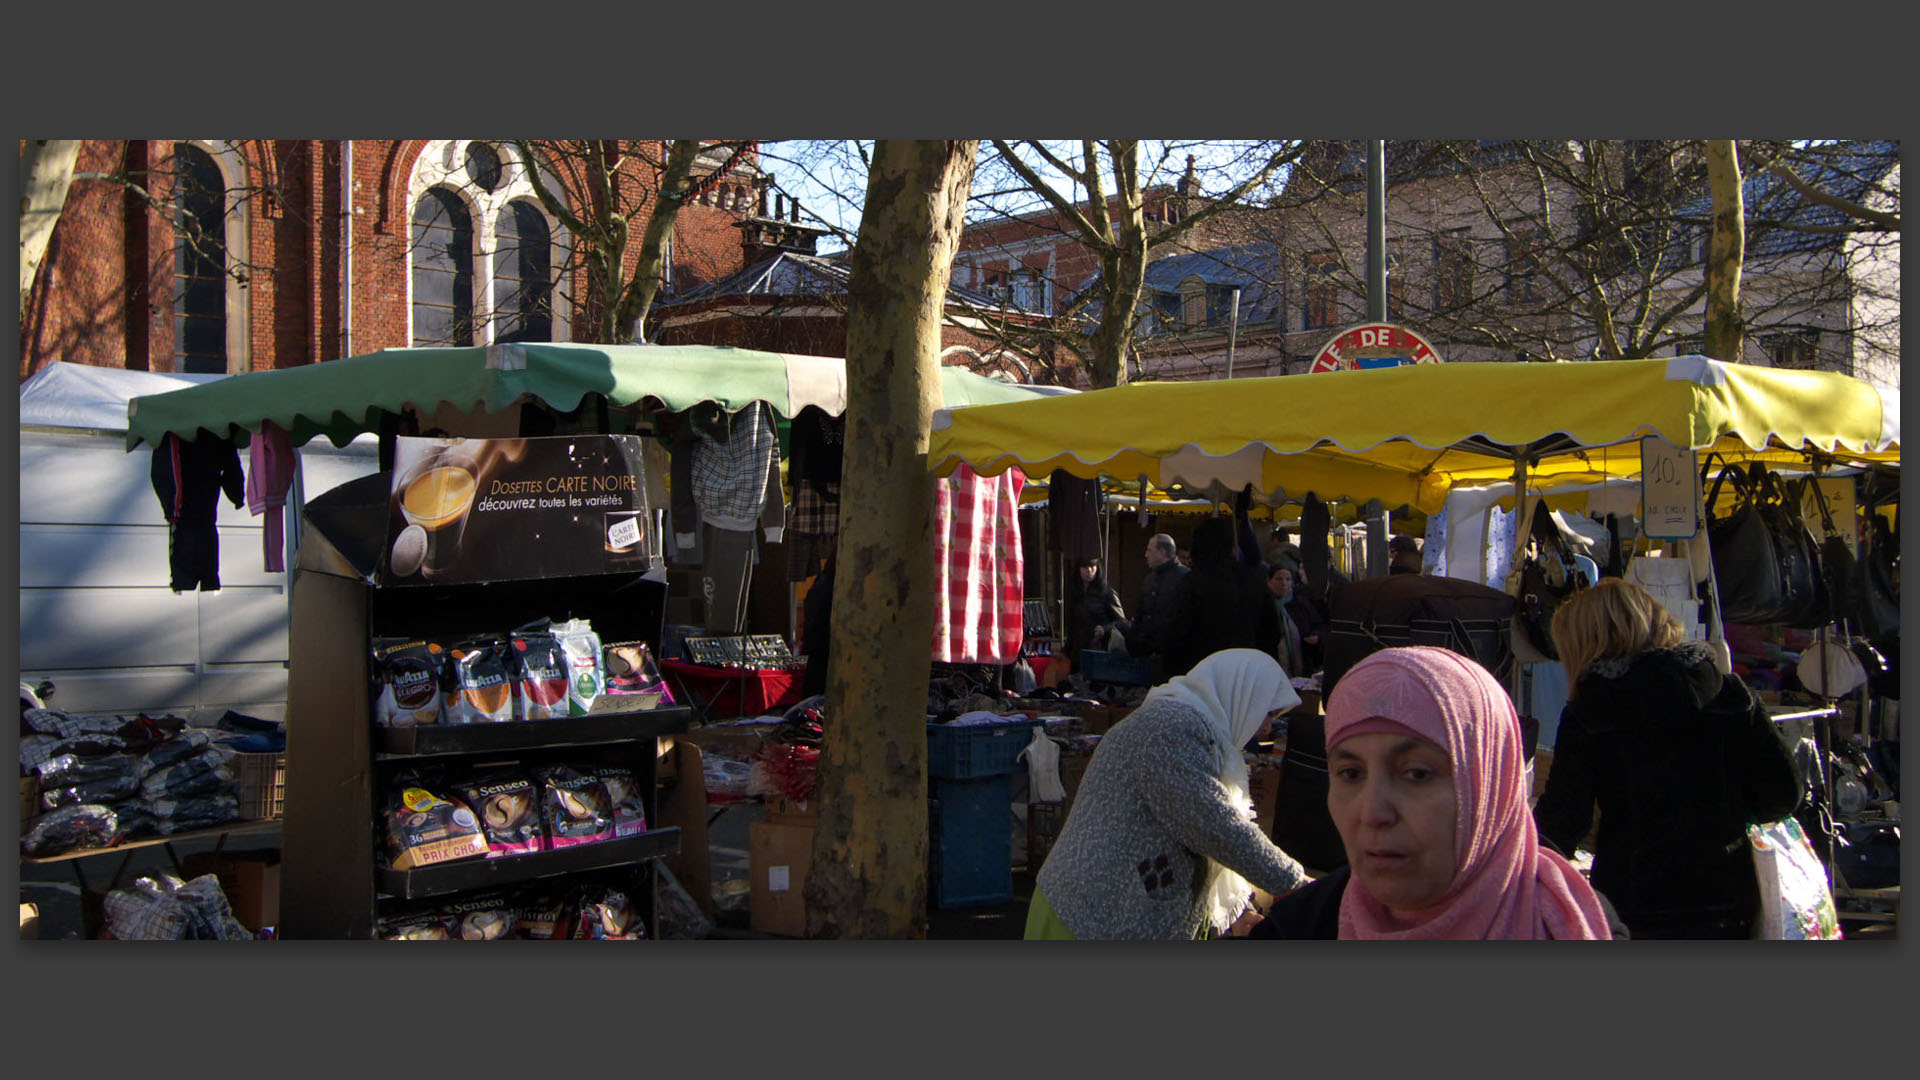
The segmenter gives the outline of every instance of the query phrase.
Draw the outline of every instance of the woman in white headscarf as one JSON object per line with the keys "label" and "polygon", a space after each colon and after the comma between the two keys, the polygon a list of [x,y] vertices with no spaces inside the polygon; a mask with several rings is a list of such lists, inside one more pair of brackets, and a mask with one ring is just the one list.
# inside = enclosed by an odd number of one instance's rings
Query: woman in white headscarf
{"label": "woman in white headscarf", "polygon": [[1242,746],[1268,727],[1271,717],[1300,703],[1275,657],[1254,649],[1228,649],[1208,655],[1187,673],[1151,690],[1141,706],[1104,736],[1081,781],[1071,813],[1037,878],[1026,931],[1027,939],[1191,939],[1225,933],[1247,909],[1254,885],[1277,897],[1309,880],[1301,865],[1272,843],[1254,822]]}

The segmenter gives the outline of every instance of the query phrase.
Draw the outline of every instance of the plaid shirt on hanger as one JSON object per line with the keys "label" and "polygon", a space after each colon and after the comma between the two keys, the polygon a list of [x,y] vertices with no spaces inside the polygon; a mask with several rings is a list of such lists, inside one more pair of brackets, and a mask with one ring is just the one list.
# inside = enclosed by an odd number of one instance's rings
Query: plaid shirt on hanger
{"label": "plaid shirt on hanger", "polygon": [[705,520],[716,527],[747,532],[766,517],[770,531],[782,527],[784,504],[778,480],[779,454],[777,434],[769,407],[758,403],[727,418],[727,436],[724,442],[696,429],[699,448],[691,464],[693,492]]}

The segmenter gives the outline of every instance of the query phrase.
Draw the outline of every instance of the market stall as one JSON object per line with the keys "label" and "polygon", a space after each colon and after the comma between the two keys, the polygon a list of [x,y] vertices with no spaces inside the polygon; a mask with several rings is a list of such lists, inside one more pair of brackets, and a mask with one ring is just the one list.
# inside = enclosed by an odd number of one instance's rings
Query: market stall
{"label": "market stall", "polygon": [[[384,804],[381,790],[414,765],[468,762],[504,752],[531,762],[589,742],[629,770],[643,792],[649,830],[644,852],[599,848],[592,857],[519,854],[514,877],[611,871],[609,852],[645,871],[625,879],[638,925],[657,931],[652,863],[664,860],[705,908],[705,799],[680,797],[713,781],[688,726],[788,704],[793,657],[695,655],[690,647],[760,649],[771,635],[746,634],[744,612],[728,627],[669,626],[663,572],[688,550],[688,516],[667,507],[686,487],[664,444],[694,416],[749,418],[790,446],[803,426],[845,413],[845,364],[837,359],[704,347],[529,345],[389,351],[302,368],[237,376],[193,391],[138,398],[129,405],[128,450],[206,433],[242,445],[266,432],[296,447],[321,436],[337,444],[369,431],[379,435],[382,473],[310,511],[317,546],[295,569],[293,693],[288,727],[287,936],[362,937],[384,932],[409,902],[463,897],[501,876],[466,858],[446,867],[388,865],[364,840]],[[394,745],[399,730],[381,730],[363,688],[380,668],[379,639],[394,636],[449,642],[458,635],[505,632],[527,620],[589,618],[607,641],[607,678],[616,679],[615,639],[638,648],[633,674],[652,675],[653,709],[608,719],[542,720],[512,744]],[[591,506],[594,527],[605,527],[606,566],[506,574],[531,556],[513,544],[527,529],[482,527],[482,507],[531,514],[556,493],[529,489],[516,453],[541,454],[545,444],[579,441],[622,444],[630,498]],[[461,468],[459,490],[436,506],[413,490],[422,453],[494,454],[511,464]],[[1044,393],[943,367],[942,392],[946,406],[1018,400]],[[464,520],[463,571],[440,566],[454,516]],[[582,720],[598,724],[591,736],[561,730]],[[774,449],[776,470],[801,472],[800,461],[784,462]],[[445,725],[441,740],[480,731]],[[767,498],[779,498],[778,471],[768,478]],[[567,862],[556,869],[532,866],[528,859]],[[631,749],[658,742],[661,755]]]}
{"label": "market stall", "polygon": [[[1042,477],[1056,470],[1226,503],[1245,489],[1266,506],[1343,499],[1434,515],[1447,508],[1449,495],[1464,490],[1503,491],[1523,524],[1543,496],[1564,506],[1621,483],[1642,486],[1643,439],[1655,436],[1710,472],[1758,463],[1769,470],[1818,475],[1843,470],[1898,474],[1899,406],[1896,395],[1834,373],[1766,369],[1690,357],[1603,363],[1523,364],[1427,364],[1385,369],[1192,383],[1137,384],[1055,400],[1000,405],[936,416],[929,466],[939,476],[963,466],[986,475],[1013,466]],[[1691,540],[1665,544],[1660,554],[1685,560],[1698,572],[1681,578],[1714,579],[1705,527]],[[1517,528],[1506,575],[1488,583],[1515,593],[1530,537]],[[1709,585],[1703,600],[1703,633],[1719,641],[1721,589]],[[1698,500],[1710,497],[1711,474],[1695,492],[1690,517],[1696,526],[1709,520]]]}

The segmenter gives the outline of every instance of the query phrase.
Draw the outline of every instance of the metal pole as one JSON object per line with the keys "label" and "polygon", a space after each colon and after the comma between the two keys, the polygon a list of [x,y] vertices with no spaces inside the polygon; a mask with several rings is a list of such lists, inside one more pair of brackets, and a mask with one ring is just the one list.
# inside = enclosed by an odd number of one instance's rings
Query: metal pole
{"label": "metal pole", "polygon": [[1226,378],[1231,379],[1233,375],[1235,349],[1241,293],[1241,289],[1236,287],[1232,290],[1231,299],[1229,346],[1227,357]]}
{"label": "metal pole", "polygon": [[1384,140],[1369,140],[1367,151],[1368,186],[1367,307],[1369,322],[1385,322],[1387,317],[1387,299],[1385,253],[1384,164]]}
{"label": "metal pole", "polygon": [[[1531,515],[1527,497],[1528,461],[1524,449],[1514,451],[1514,467],[1513,482],[1515,495],[1516,533],[1516,546],[1501,590],[1517,598],[1520,592],[1520,571],[1530,534]],[[1510,691],[1516,704],[1524,714],[1531,709],[1531,703],[1526,696],[1525,665],[1516,658],[1512,666]],[[1517,626],[1513,632],[1517,634],[1523,632]]]}

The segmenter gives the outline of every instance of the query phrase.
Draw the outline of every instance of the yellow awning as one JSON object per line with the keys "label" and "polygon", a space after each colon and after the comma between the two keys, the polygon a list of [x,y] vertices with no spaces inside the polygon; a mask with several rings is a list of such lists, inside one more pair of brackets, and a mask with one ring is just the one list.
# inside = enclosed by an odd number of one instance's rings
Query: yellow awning
{"label": "yellow awning", "polygon": [[1343,497],[1437,512],[1451,487],[1510,481],[1517,457],[1527,459],[1530,485],[1557,486],[1639,475],[1639,438],[1652,433],[1699,452],[1718,451],[1733,460],[1799,461],[1808,449],[1831,455],[1838,463],[1899,462],[1898,396],[1836,373],[1768,369],[1690,357],[1613,362],[1425,364],[1383,369],[1201,382],[1145,383],[1066,396],[975,407],[937,414],[928,460],[938,476],[964,463],[989,476],[1016,464],[1037,479],[1059,467],[1074,475],[1131,479],[1142,473],[1158,488],[1237,491],[1249,482],[1267,503],[1294,501],[1310,491],[1327,500]]}

